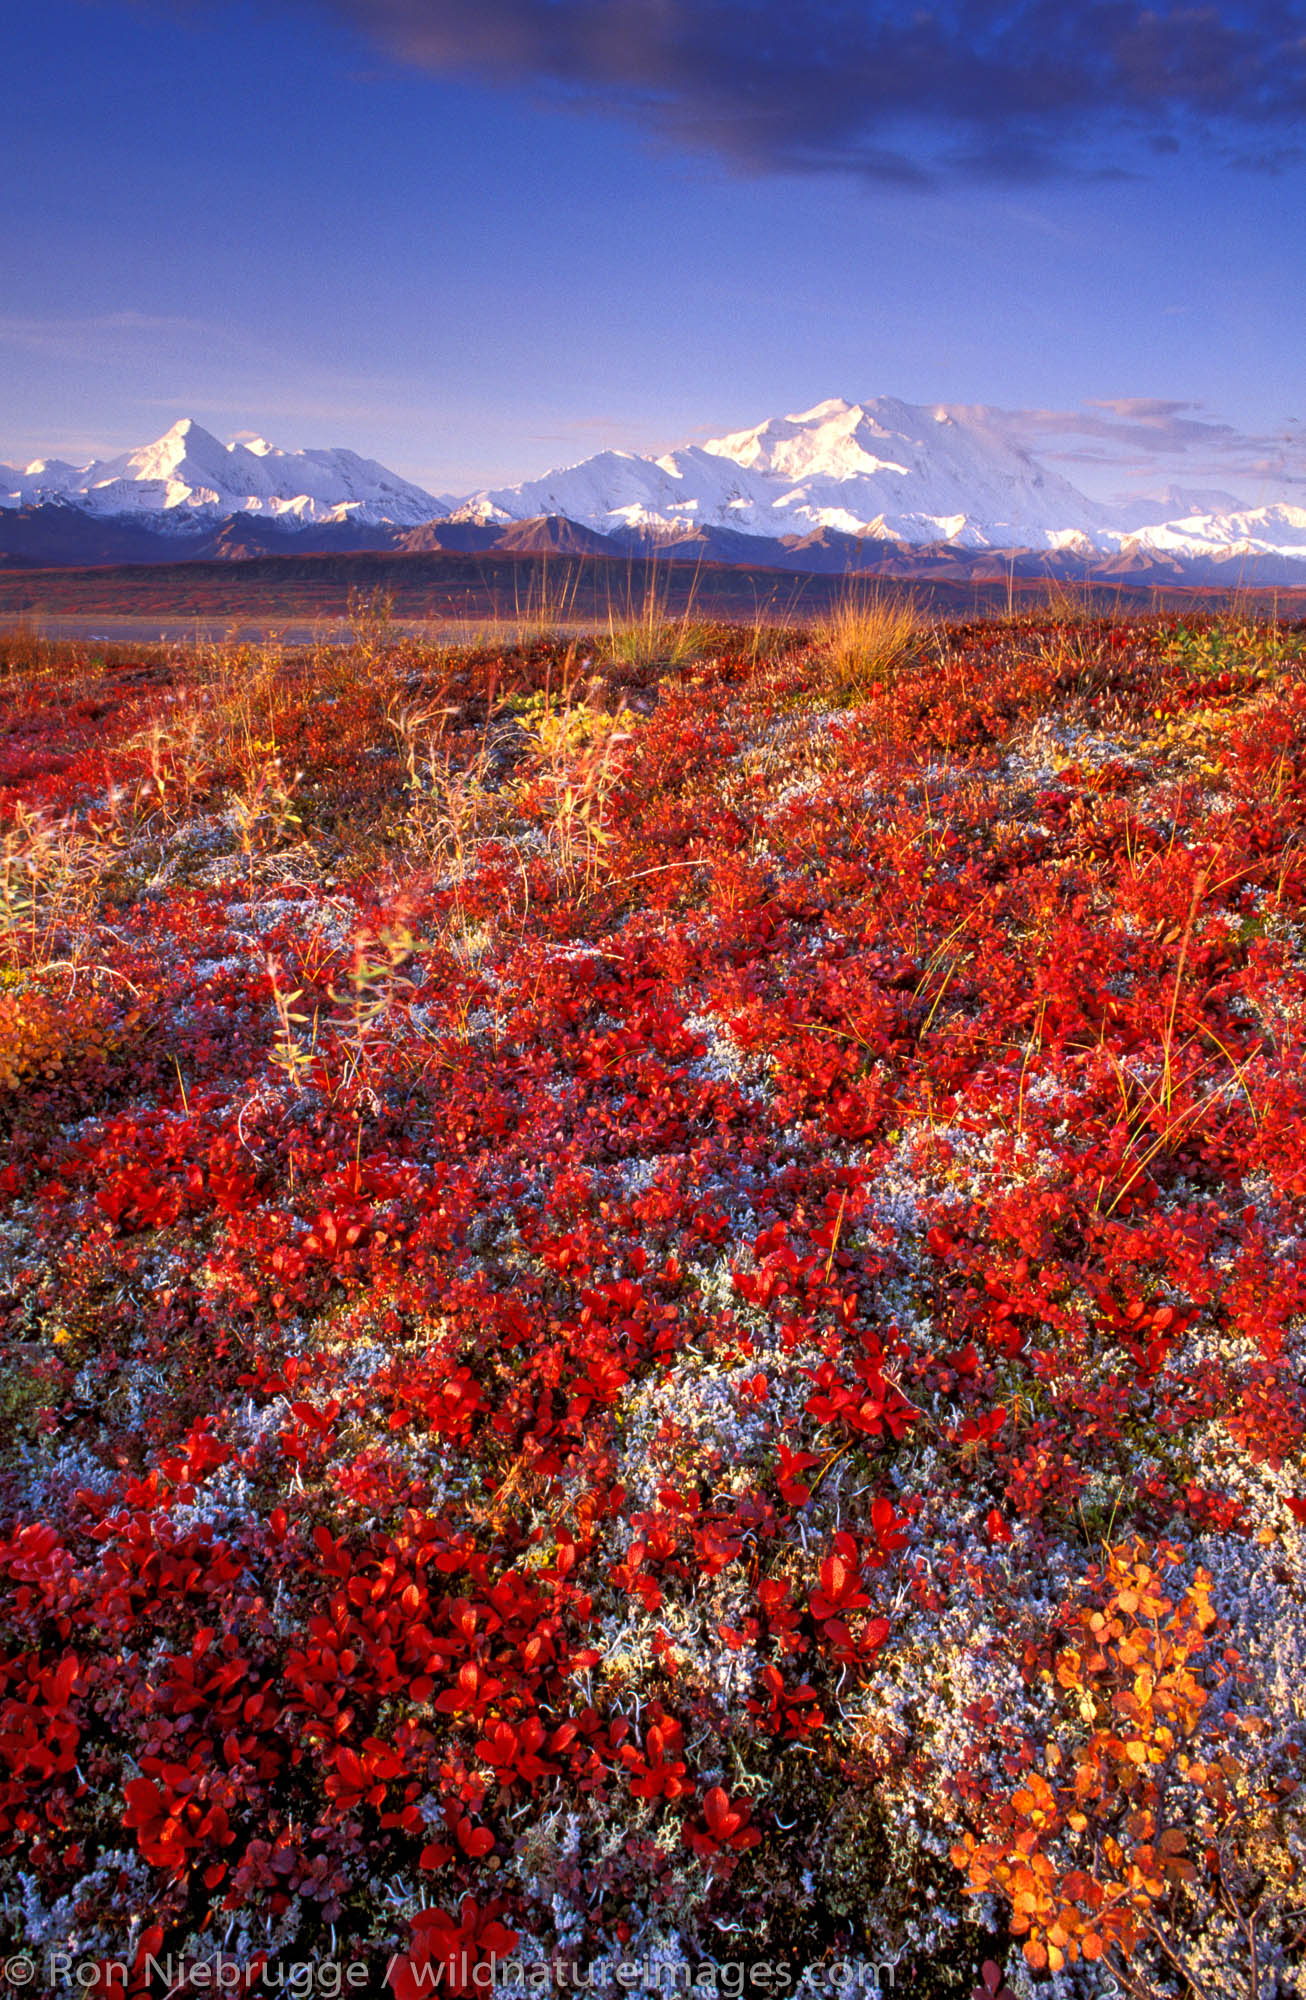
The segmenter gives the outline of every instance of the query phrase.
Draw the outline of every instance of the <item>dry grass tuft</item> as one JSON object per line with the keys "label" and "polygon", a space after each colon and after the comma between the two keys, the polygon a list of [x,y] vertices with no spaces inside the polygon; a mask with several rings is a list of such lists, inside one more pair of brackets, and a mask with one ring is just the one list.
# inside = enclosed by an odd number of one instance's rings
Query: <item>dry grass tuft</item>
{"label": "dry grass tuft", "polygon": [[700,657],[711,648],[711,628],[693,613],[698,575],[692,580],[684,608],[679,613],[672,610],[669,584],[654,573],[639,595],[628,589],[624,605],[608,602],[608,631],[602,642],[612,664],[640,670],[656,667],[681,667]]}
{"label": "dry grass tuft", "polygon": [[910,596],[901,596],[878,589],[851,589],[814,631],[819,655],[827,666],[829,689],[837,698],[852,702],[862,697],[871,687],[890,683],[916,652],[923,627],[919,608]]}

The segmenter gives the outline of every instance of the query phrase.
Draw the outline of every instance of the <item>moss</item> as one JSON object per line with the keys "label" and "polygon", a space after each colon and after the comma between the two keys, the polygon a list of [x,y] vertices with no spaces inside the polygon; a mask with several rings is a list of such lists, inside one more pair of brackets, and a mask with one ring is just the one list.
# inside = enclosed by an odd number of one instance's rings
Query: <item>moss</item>
{"label": "moss", "polygon": [[63,1378],[62,1363],[36,1353],[30,1345],[8,1355],[0,1369],[0,1436],[7,1440],[11,1451],[22,1441],[35,1441],[41,1434],[41,1421],[56,1403]]}

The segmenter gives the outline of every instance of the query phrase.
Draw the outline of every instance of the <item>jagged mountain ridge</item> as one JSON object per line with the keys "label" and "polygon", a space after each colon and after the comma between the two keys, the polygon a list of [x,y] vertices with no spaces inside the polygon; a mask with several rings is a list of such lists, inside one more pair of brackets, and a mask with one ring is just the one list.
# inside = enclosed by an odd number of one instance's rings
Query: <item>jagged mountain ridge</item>
{"label": "jagged mountain ridge", "polygon": [[[455,518],[502,522],[556,513],[610,535],[637,529],[669,537],[714,530],[793,542],[829,531],[877,543],[960,550],[1046,550],[1074,559],[1159,557],[1219,564],[1232,557],[1262,569],[1280,559],[1294,577],[1306,559],[1306,508],[1281,501],[1252,508],[1225,495],[1171,495],[1180,513],[1171,517],[1164,504],[1117,509],[1092,500],[1010,436],[999,413],[982,406],[921,406],[883,397],[858,405],[835,399],[801,413],[654,458],[610,450],[534,481],[474,494],[455,511]],[[1232,502],[1224,512],[1199,511],[1204,499]]]}
{"label": "jagged mountain ridge", "polygon": [[94,515],[153,517],[185,534],[192,531],[192,516],[259,514],[314,524],[331,520],[417,525],[453,505],[452,496],[434,496],[372,460],[347,449],[285,451],[260,439],[223,443],[191,418],[182,418],[151,445],[78,467],[57,459],[38,459],[23,469],[0,468],[5,481],[0,503],[13,508],[63,501]]}
{"label": "jagged mountain ridge", "polygon": [[475,494],[457,512],[467,517],[504,520],[557,512],[595,529],[716,527],[773,537],[826,530],[924,544],[947,540],[959,546],[1054,546],[1068,534],[1097,532],[1107,525],[1106,511],[1029,455],[985,408],[919,407],[884,397],[860,405],[834,399],[801,413],[652,458],[611,450],[536,480]]}
{"label": "jagged mountain ridge", "polygon": [[1306,509],[1283,501],[1252,507],[1223,492],[1171,492],[1150,520],[1090,500],[1010,434],[1001,414],[983,406],[916,405],[880,397],[856,404],[838,399],[654,457],[608,450],[539,478],[464,496],[433,494],[349,449],[284,451],[259,439],[224,444],[192,419],[181,419],[150,446],[78,467],[54,458],[0,469],[0,559],[12,564],[166,559],[168,554],[233,558],[284,551],[410,547],[583,554],[628,551],[821,570],[878,569],[931,554],[1046,557],[1057,573],[1192,568],[1216,574],[1299,581],[1306,568]]}

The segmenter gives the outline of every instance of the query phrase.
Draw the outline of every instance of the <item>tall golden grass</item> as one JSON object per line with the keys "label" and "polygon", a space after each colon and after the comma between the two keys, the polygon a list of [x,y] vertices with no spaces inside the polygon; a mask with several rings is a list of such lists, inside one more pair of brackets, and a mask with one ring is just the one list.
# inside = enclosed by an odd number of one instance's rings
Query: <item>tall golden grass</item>
{"label": "tall golden grass", "polygon": [[813,632],[826,668],[830,693],[841,699],[854,702],[874,686],[889,683],[917,651],[924,625],[919,607],[910,595],[901,595],[879,588],[851,587]]}

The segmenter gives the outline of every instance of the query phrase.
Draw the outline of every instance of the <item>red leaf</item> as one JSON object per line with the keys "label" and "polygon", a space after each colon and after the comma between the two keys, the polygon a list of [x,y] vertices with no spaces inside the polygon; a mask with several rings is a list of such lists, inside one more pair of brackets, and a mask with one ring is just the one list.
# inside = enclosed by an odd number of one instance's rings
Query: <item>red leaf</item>
{"label": "red leaf", "polygon": [[743,1815],[732,1808],[724,1790],[718,1786],[710,1789],[704,1799],[704,1816],[713,1835],[718,1841],[727,1841],[743,1822]]}

